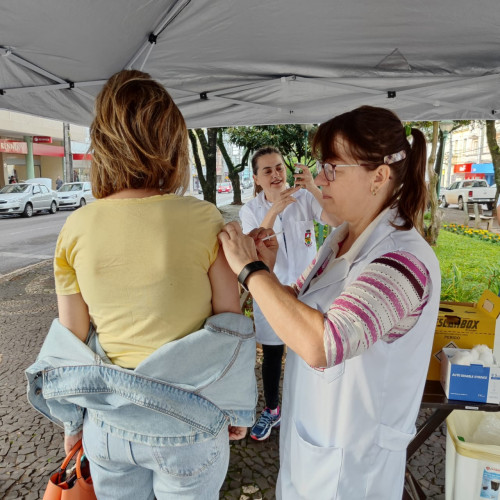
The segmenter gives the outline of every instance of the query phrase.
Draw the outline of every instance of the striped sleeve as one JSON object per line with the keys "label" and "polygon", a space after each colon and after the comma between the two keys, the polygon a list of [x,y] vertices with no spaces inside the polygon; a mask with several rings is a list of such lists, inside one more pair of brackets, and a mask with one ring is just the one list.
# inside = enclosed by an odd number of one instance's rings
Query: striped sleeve
{"label": "striped sleeve", "polygon": [[344,291],[333,303],[325,315],[324,326],[324,342],[328,368],[363,353],[374,343],[380,339],[389,343],[401,337],[415,325],[428,299],[430,287],[430,277],[427,269],[415,256],[407,252],[400,251],[385,254],[371,262],[357,279],[347,287]]}
{"label": "striped sleeve", "polygon": [[[303,288],[305,282],[309,275],[312,271],[316,264],[319,251],[316,256],[305,270],[299,277],[296,282],[292,287],[298,292]],[[328,265],[333,255],[331,252],[326,258],[315,274],[314,278],[320,276],[324,271]]]}
{"label": "striped sleeve", "polygon": [[305,282],[305,281],[312,270],[316,263],[316,258],[314,258],[307,268],[304,271],[297,279],[294,287],[297,291],[298,292],[302,289]]}

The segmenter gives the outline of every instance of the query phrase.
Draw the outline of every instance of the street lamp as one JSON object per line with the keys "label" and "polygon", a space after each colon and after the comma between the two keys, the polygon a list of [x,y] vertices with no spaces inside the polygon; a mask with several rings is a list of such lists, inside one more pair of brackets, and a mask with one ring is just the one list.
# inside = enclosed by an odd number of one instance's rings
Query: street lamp
{"label": "street lamp", "polygon": [[442,170],[444,154],[446,143],[448,136],[452,130],[454,126],[454,122],[450,120],[444,120],[440,122],[439,126],[443,135],[443,139],[442,150],[440,157],[439,173],[438,177],[437,190],[437,195],[438,201],[440,196],[440,189]]}

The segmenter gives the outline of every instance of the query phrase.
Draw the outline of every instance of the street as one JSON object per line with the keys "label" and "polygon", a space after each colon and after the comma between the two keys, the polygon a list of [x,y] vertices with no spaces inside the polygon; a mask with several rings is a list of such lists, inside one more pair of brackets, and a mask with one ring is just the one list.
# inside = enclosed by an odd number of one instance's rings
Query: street
{"label": "street", "polygon": [[[15,215],[0,215],[0,277],[33,264],[52,258],[54,253],[57,237],[66,219],[74,210],[59,210],[56,214],[36,214],[31,218],[25,218]],[[217,195],[217,206],[221,207],[230,204],[233,200],[233,193],[222,193]],[[203,194],[192,194],[199,199],[203,199]]]}
{"label": "street", "polygon": [[73,212],[70,210],[62,210],[54,214],[36,214],[31,218],[23,218],[19,216],[0,216],[0,277],[16,270],[53,257],[57,237],[66,219]]}

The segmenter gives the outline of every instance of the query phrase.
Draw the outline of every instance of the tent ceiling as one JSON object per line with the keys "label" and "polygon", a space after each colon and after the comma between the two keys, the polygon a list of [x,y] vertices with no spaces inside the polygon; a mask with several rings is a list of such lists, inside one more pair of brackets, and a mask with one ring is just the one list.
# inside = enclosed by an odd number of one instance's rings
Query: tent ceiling
{"label": "tent ceiling", "polygon": [[278,123],[304,123],[319,122],[364,103],[394,109],[402,119],[497,119],[500,112],[500,9],[497,0],[375,0],[188,0],[125,0],[104,2],[96,0],[3,0],[0,10],[0,108],[33,114],[84,125],[91,122],[94,99],[106,79],[121,68],[131,67],[147,71],[170,91],[191,127]]}

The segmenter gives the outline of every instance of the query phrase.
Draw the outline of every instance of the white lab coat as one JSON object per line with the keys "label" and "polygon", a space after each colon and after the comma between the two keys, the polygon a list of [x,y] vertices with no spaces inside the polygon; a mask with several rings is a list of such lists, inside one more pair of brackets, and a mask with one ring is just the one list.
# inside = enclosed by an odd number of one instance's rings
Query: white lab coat
{"label": "white lab coat", "polygon": [[[321,222],[322,207],[309,191],[302,189],[293,195],[297,201],[286,207],[281,216],[276,218],[273,229],[276,233],[284,231],[284,234],[277,235],[279,246],[274,272],[282,284],[289,285],[295,282],[317,254],[314,226],[314,220]],[[247,233],[256,228],[260,227],[263,220],[272,205],[266,200],[263,190],[256,197],[245,204],[240,211],[243,232]],[[283,343],[268,324],[256,302],[254,300],[253,308],[257,342],[267,345],[279,345]]]}
{"label": "white lab coat", "polygon": [[413,437],[429,361],[439,305],[440,287],[440,272],[438,262],[432,250],[416,231],[396,231],[388,222],[394,215],[394,211],[384,211],[363,233],[348,252],[337,260],[307,289],[308,283],[328,254],[345,235],[345,225],[341,226],[327,240],[320,251],[317,263],[299,296],[301,301],[325,313],[333,301],[363,270],[374,259],[388,251],[405,250],[416,256],[428,269],[431,279],[431,291],[429,300],[415,326],[401,338],[392,343],[378,341],[361,355],[323,371],[313,369],[290,349],[286,359],[280,439],[280,458],[281,466],[277,485],[276,498],[284,500],[352,500],[356,499],[385,500],[400,500],[403,492],[407,445]]}

